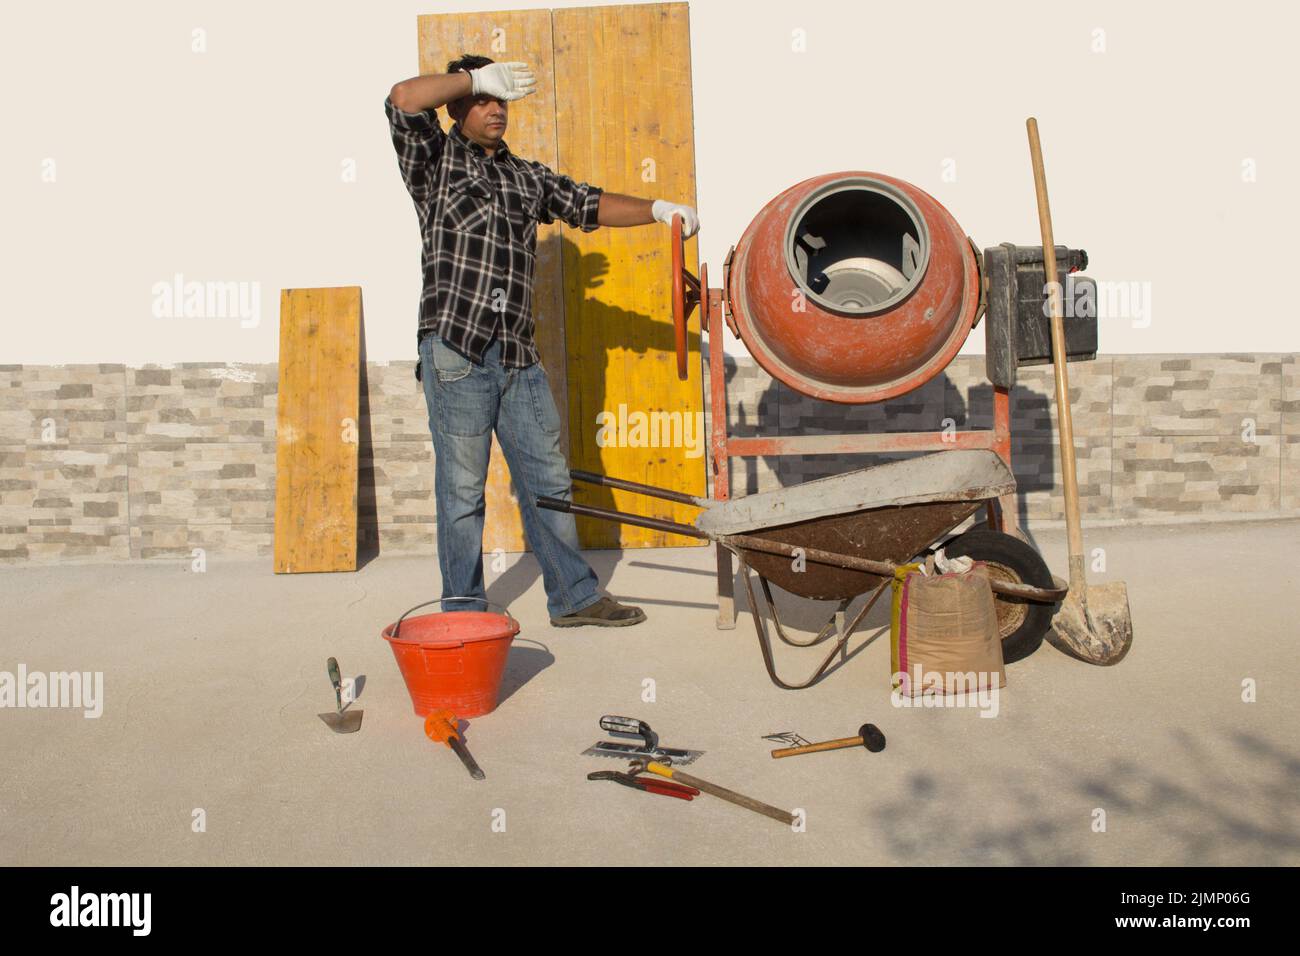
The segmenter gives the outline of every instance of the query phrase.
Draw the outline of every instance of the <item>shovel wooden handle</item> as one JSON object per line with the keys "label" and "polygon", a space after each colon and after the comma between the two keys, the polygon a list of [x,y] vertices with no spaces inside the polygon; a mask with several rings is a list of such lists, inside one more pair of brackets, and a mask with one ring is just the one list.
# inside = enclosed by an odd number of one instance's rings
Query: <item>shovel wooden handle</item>
{"label": "shovel wooden handle", "polygon": [[703,792],[779,821],[792,826],[796,820],[793,814],[680,771],[655,762],[647,762],[645,769],[650,772],[674,780]]}
{"label": "shovel wooden handle", "polygon": [[1048,299],[1062,474],[1070,565],[1070,584],[1072,590],[1087,587],[1083,576],[1083,550],[1071,406],[1068,391],[1068,378],[1061,298],[1049,201],[1041,146],[1036,118],[1030,117],[1026,122],[1032,162],[1048,292]]}
{"label": "shovel wooden handle", "polygon": [[1030,116],[1027,126],[1044,254],[1046,280],[1049,284],[1049,306],[1057,414],[1069,557],[1069,592],[1053,620],[1053,630],[1068,652],[1094,664],[1111,665],[1119,662],[1127,653],[1132,641],[1132,624],[1126,588],[1121,582],[1113,582],[1100,588],[1089,588],[1086,578],[1071,408],[1068,391],[1068,381],[1060,289],[1054,252],[1054,241],[1041,146],[1036,119]]}

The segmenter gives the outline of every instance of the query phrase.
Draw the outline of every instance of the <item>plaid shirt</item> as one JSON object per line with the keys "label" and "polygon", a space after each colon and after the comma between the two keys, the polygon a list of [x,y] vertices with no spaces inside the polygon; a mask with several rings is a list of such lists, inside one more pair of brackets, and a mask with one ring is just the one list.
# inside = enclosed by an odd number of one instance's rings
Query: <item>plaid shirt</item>
{"label": "plaid shirt", "polygon": [[388,97],[384,105],[402,177],[416,207],[423,243],[423,288],[416,343],[428,332],[435,332],[457,351],[479,364],[495,333],[502,342],[502,365],[523,368],[540,360],[535,344],[532,302],[537,224],[561,220],[587,233],[596,229],[601,189],[557,174],[542,163],[518,158],[502,139],[492,156],[463,135],[458,123],[444,133],[434,109],[409,114],[396,108]]}

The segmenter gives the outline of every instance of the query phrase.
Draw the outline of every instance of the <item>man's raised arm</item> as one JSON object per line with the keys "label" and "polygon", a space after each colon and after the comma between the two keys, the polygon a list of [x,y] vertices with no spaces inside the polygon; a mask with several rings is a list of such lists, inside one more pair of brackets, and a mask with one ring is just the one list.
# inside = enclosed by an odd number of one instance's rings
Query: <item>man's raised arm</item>
{"label": "man's raised arm", "polygon": [[454,100],[471,93],[472,79],[466,71],[449,74],[434,74],[415,77],[395,83],[390,92],[390,98],[394,106],[405,113],[415,113],[444,106]]}
{"label": "man's raised arm", "polygon": [[447,74],[434,74],[414,77],[395,84],[390,92],[390,97],[394,105],[403,112],[412,113],[440,107],[462,97],[472,95],[484,95],[507,101],[519,99],[535,91],[536,83],[534,75],[525,62],[512,61],[492,64],[477,69]]}

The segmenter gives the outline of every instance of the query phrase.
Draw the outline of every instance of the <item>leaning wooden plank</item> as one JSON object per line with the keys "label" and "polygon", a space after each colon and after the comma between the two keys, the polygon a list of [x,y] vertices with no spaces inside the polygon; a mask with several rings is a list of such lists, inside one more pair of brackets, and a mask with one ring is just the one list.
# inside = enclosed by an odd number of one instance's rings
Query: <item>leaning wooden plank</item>
{"label": "leaning wooden plank", "polygon": [[[570,427],[570,460],[572,467],[698,495],[705,495],[706,477],[698,310],[690,319],[688,381],[677,380],[671,311],[669,231],[656,224],[630,229],[603,228],[590,233],[566,230],[564,263]],[[696,205],[690,34],[687,3],[654,3],[566,8],[552,11],[557,89],[557,138],[561,172],[615,192]],[[700,546],[700,541],[656,530],[579,518],[579,534],[584,547]],[[612,489],[581,492],[586,503],[690,523],[698,509]],[[696,238],[686,243],[687,267],[698,275]]]}
{"label": "leaning wooden plank", "polygon": [[288,573],[356,570],[361,288],[355,287],[282,290],[277,415],[277,457],[274,562],[275,573]]}

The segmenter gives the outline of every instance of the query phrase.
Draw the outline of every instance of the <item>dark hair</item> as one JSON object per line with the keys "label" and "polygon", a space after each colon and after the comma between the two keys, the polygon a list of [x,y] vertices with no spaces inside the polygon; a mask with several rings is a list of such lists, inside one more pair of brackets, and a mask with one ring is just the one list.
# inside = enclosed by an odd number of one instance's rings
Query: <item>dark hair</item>
{"label": "dark hair", "polygon": [[462,54],[460,58],[448,62],[446,72],[451,73],[476,69],[492,64],[493,60],[483,56],[468,54]]}
{"label": "dark hair", "polygon": [[[448,74],[462,71],[467,72],[490,64],[495,62],[489,58],[477,55],[467,54],[462,54],[460,58],[448,62],[446,71]],[[458,121],[462,118],[461,113],[463,106],[459,101],[453,101],[446,106],[448,113],[454,120]]]}

